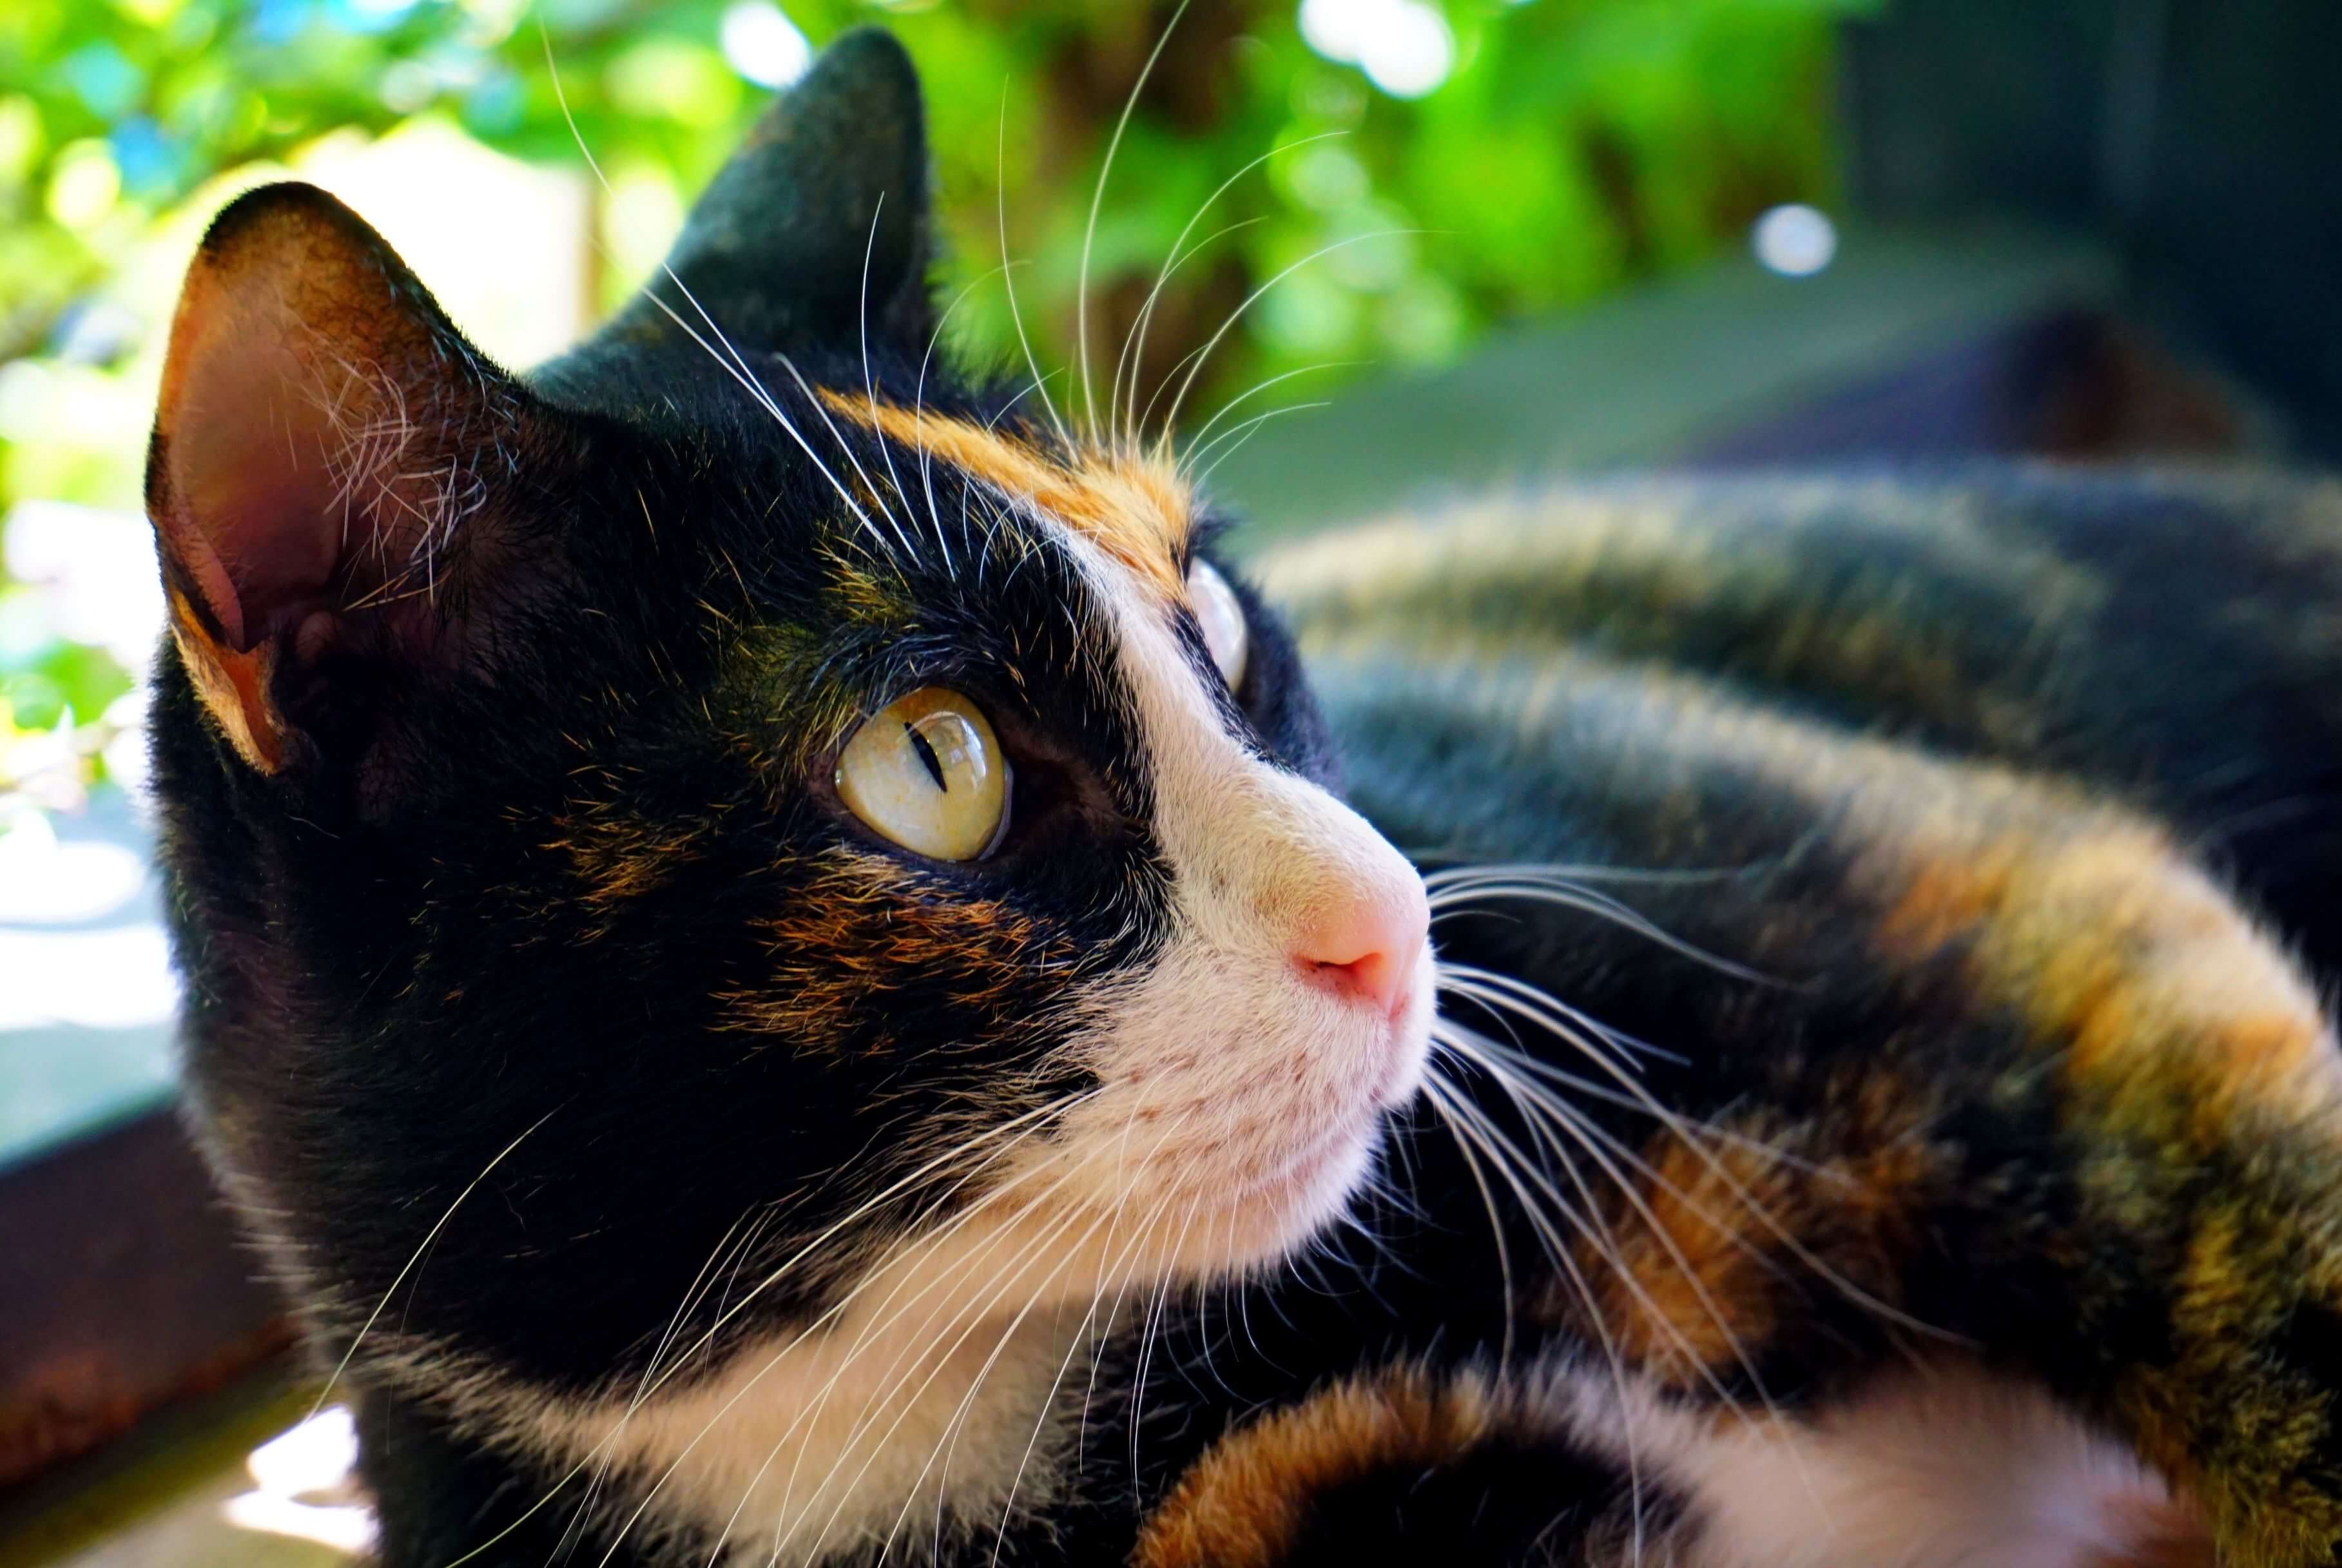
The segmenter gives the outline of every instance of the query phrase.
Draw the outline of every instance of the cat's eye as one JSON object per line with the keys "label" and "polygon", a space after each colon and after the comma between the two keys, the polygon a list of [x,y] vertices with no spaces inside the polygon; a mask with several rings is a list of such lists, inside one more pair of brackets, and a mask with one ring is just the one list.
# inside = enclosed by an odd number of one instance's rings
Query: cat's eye
{"label": "cat's eye", "polygon": [[948,861],[976,860],[996,846],[1005,826],[1008,796],[1007,764],[987,719],[968,698],[944,687],[914,690],[874,714],[856,730],[839,754],[835,784],[840,799],[859,819],[884,836],[920,854]]}
{"label": "cat's eye", "polygon": [[1189,568],[1187,578],[1190,604],[1209,653],[1231,692],[1236,690],[1243,681],[1248,651],[1248,630],[1242,605],[1226,579],[1209,564],[1198,558]]}

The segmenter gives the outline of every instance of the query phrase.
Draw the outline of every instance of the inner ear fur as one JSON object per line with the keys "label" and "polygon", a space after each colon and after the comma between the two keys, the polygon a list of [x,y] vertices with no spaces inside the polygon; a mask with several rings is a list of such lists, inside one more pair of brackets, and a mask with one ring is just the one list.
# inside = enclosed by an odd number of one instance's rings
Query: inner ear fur
{"label": "inner ear fur", "polygon": [[191,265],[174,319],[147,469],[147,509],[156,534],[174,638],[197,693],[245,762],[266,773],[283,769],[300,748],[302,725],[283,704],[289,673],[336,650],[415,660],[442,653],[496,552],[491,517],[530,418],[525,391],[469,346],[387,245],[347,207],[311,186],[281,184],[245,195],[216,218]]}

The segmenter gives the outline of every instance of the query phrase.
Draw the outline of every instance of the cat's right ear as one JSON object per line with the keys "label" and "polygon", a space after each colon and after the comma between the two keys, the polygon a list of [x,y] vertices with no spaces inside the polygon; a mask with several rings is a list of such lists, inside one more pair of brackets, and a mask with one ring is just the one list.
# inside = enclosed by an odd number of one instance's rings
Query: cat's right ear
{"label": "cat's right ear", "polygon": [[903,45],[883,30],[862,26],[834,39],[801,79],[771,105],[696,202],[665,265],[630,304],[589,340],[532,374],[538,385],[577,404],[654,414],[636,403],[642,356],[680,356],[719,380],[726,373],[703,362],[720,343],[750,354],[824,348],[850,355],[881,343],[916,358],[929,347],[936,324],[929,287],[935,227],[925,115],[918,75]]}
{"label": "cat's right ear", "polygon": [[384,241],[344,205],[311,186],[282,184],[246,194],[216,218],[191,265],[172,326],[145,484],[176,649],[202,701],[245,763],[271,774],[300,761],[325,729],[365,721],[351,697],[315,677],[328,659],[445,664],[460,654],[467,626],[490,605],[515,545],[498,517],[537,416],[525,390],[473,350]]}

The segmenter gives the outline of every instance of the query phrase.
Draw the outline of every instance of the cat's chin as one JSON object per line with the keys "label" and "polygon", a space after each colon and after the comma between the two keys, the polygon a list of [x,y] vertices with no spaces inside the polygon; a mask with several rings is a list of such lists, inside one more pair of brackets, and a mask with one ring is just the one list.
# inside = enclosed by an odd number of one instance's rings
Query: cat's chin
{"label": "cat's chin", "polygon": [[1224,1227],[1219,1255],[1177,1260],[1200,1273],[1236,1272],[1282,1260],[1336,1221],[1362,1186],[1373,1166],[1383,1134],[1384,1119],[1379,1110],[1361,1127],[1344,1127],[1295,1155],[1285,1166],[1230,1190],[1223,1198]]}

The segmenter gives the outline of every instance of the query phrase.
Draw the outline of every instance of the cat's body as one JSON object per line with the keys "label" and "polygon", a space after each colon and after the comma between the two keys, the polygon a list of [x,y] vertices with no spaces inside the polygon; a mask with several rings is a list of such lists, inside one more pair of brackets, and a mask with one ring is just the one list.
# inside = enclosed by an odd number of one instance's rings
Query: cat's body
{"label": "cat's body", "polygon": [[2012,474],[1595,489],[1302,543],[1260,564],[1326,708],[1321,721],[1282,631],[1202,562],[1214,519],[1145,451],[1061,432],[1005,389],[945,387],[927,361],[916,103],[898,52],[868,35],[834,52],[723,178],[677,252],[675,285],[527,383],[478,363],[354,219],[297,191],[240,203],[206,242],[175,332],[150,491],[175,614],[155,723],[199,1126],[356,1404],[387,1564],[971,1562],[1924,1564],[2329,1562],[2342,1535],[2342,1066],[2314,986],[2337,966],[2342,490],[2304,482]]}

